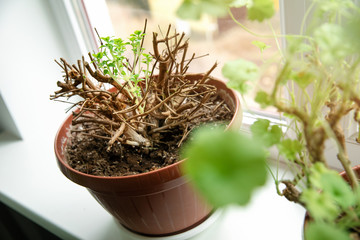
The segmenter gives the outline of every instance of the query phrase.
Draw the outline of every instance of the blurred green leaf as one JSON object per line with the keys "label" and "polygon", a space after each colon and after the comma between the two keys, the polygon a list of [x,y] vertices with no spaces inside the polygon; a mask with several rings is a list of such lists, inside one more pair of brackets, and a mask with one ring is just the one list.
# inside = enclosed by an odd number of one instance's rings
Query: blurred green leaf
{"label": "blurred green leaf", "polygon": [[297,140],[289,139],[285,139],[279,143],[277,147],[278,147],[279,153],[289,160],[294,160],[296,159],[298,154],[300,154],[303,149],[303,147],[301,143]]}
{"label": "blurred green leaf", "polygon": [[233,0],[184,0],[180,6],[177,10],[177,15],[181,18],[186,19],[197,20],[201,18],[202,14],[208,14],[214,17],[222,17],[226,15],[229,8],[230,4],[232,4]]}
{"label": "blurred green leaf", "polygon": [[194,184],[213,206],[218,207],[233,203],[241,205],[247,204],[250,200],[252,192],[258,187],[264,185],[267,179],[266,158],[266,154],[259,144],[253,140],[235,131],[227,131],[217,128],[202,127],[193,133],[191,140],[185,144],[182,153],[182,157],[187,159],[184,164],[184,170],[187,176],[191,178]]}
{"label": "blurred green leaf", "polygon": [[255,139],[259,142],[263,143],[266,147],[269,147],[279,143],[282,136],[282,131],[280,127],[276,125],[274,125],[270,126],[270,121],[266,119],[260,119],[251,125],[250,129],[254,138]]}
{"label": "blurred green leaf", "polygon": [[273,0],[184,0],[180,6],[177,10],[177,14],[180,18],[196,20],[200,19],[201,15],[205,13],[215,17],[222,17],[226,15],[229,7],[239,7],[246,6],[248,9],[248,18],[251,20],[256,20],[261,22],[265,19],[271,18],[275,14],[275,9]]}
{"label": "blurred green leaf", "polygon": [[247,92],[250,88],[250,87],[249,83],[254,81],[258,78],[259,74],[259,70],[258,66],[254,63],[243,59],[237,59],[239,60],[230,61],[226,63],[222,69],[222,75],[228,79],[229,79],[227,86],[234,89],[243,94]]}
{"label": "blurred green leaf", "polygon": [[324,63],[331,64],[338,61],[342,59],[348,55],[353,51],[351,44],[347,41],[345,41],[344,36],[346,35],[343,27],[339,25],[335,24],[328,23],[324,23],[314,31],[314,37],[320,49],[320,58]]}
{"label": "blurred green leaf", "polygon": [[266,19],[270,19],[275,13],[274,1],[272,0],[253,0],[253,2],[252,4],[248,6],[248,19],[251,20],[256,20],[260,22],[261,22]]}
{"label": "blurred green leaf", "polygon": [[318,8],[317,10],[318,12],[313,14],[320,18],[322,18],[328,21],[330,20],[334,20],[334,18],[338,17],[339,19],[344,16],[348,16],[350,14],[349,9],[350,9],[354,8],[354,4],[355,4],[353,0],[316,0]]}
{"label": "blurred green leaf", "polygon": [[311,222],[306,226],[305,233],[305,239],[308,240],[351,240],[349,233],[339,228],[338,228],[332,224],[328,224],[320,222]]}
{"label": "blurred green leaf", "polygon": [[310,73],[305,71],[301,71],[299,72],[293,73],[293,80],[297,83],[300,88],[304,89],[311,83],[315,80],[315,77]]}
{"label": "blurred green leaf", "polygon": [[208,14],[212,16],[218,17],[222,17],[226,15],[228,11],[229,5],[228,5],[230,1],[226,1],[226,0],[222,2],[223,1],[205,1],[203,0],[201,3],[201,8],[203,12]]}
{"label": "blurred green leaf", "polygon": [[311,185],[311,187],[304,190],[302,194],[301,199],[306,205],[312,217],[317,221],[324,221],[331,222],[340,216],[343,211],[355,206],[357,197],[349,185],[336,171],[329,169],[322,163],[318,162],[311,167],[309,178]]}
{"label": "blurred green leaf", "polygon": [[202,12],[201,13],[201,8],[199,4],[195,4],[193,1],[189,0],[184,0],[183,2],[177,10],[177,12],[176,12],[179,17],[183,19],[190,19],[195,20],[200,19]]}
{"label": "blurred green leaf", "polygon": [[323,186],[323,191],[329,194],[336,203],[344,209],[348,208],[356,204],[356,198],[354,194],[351,189],[350,185],[338,174],[332,173],[326,173],[328,174],[323,174],[321,177],[321,182]]}
{"label": "blurred green leaf", "polygon": [[309,188],[307,188],[302,192],[301,197],[301,201],[305,203],[306,207],[310,214],[312,218],[316,221],[324,221],[333,222],[339,215],[341,211],[340,210],[335,203],[328,194],[319,192],[320,191]]}
{"label": "blurred green leaf", "polygon": [[318,190],[325,194],[328,194],[329,200],[334,202],[344,209],[345,209],[356,204],[356,196],[351,189],[350,185],[335,171],[327,168],[321,163],[317,163],[312,166],[311,170],[310,181],[313,186]]}
{"label": "blurred green leaf", "polygon": [[265,108],[271,105],[272,103],[271,96],[270,98],[269,94],[263,91],[258,91],[256,94],[255,98],[255,102],[256,102],[260,104],[261,108]]}
{"label": "blurred green leaf", "polygon": [[360,13],[356,14],[354,14],[348,19],[344,25],[344,37],[348,43],[350,43],[352,47],[353,51],[353,53],[355,53],[359,54],[360,52],[360,40],[359,42],[360,36],[360,27],[359,29],[360,23]]}
{"label": "blurred green leaf", "polygon": [[311,42],[307,41],[302,38],[300,38],[292,36],[285,36],[286,40],[286,46],[287,44],[286,51],[287,53],[289,58],[295,54],[300,53],[306,54],[312,51],[313,49],[313,45],[312,47]]}
{"label": "blurred green leaf", "polygon": [[[318,189],[322,189],[322,185],[321,180],[322,175],[329,172],[330,171],[334,171],[327,168],[326,168],[324,164],[318,162],[311,166],[310,171],[310,181],[313,186]],[[336,171],[335,173],[337,174]]]}

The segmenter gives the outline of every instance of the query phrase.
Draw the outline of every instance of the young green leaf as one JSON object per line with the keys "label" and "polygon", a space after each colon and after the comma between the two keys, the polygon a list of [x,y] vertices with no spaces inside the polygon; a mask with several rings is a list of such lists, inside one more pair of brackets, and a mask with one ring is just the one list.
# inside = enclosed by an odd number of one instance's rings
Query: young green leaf
{"label": "young green leaf", "polygon": [[263,53],[264,50],[271,47],[271,46],[266,44],[266,43],[259,41],[255,40],[251,42],[251,43],[259,48],[261,53]]}
{"label": "young green leaf", "polygon": [[274,125],[270,126],[270,121],[266,119],[258,119],[250,128],[250,129],[254,138],[255,139],[259,142],[263,143],[266,147],[269,147],[279,143],[282,136],[282,131],[280,127],[276,125]]}
{"label": "young green leaf", "polygon": [[184,146],[182,153],[182,157],[187,159],[184,164],[184,170],[187,176],[192,179],[193,183],[213,206],[218,207],[233,203],[241,205],[247,204],[250,200],[252,192],[258,187],[264,185],[267,179],[266,160],[266,153],[256,141],[237,132],[233,131],[225,131],[219,128],[202,127],[193,133],[192,139]]}
{"label": "young green leaf", "polygon": [[226,63],[222,69],[222,74],[229,80],[227,84],[227,86],[236,90],[243,94],[247,92],[248,91],[250,87],[249,83],[254,81],[258,78],[259,74],[259,70],[258,66],[254,63],[243,59],[237,59],[239,60],[230,61]]}

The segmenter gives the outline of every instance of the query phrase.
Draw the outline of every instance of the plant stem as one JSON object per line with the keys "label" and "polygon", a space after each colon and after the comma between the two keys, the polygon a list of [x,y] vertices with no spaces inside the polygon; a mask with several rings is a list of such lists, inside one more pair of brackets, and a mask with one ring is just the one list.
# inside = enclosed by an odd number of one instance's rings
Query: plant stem
{"label": "plant stem", "polygon": [[351,166],[351,163],[348,157],[345,153],[344,151],[340,151],[339,155],[338,153],[338,158],[340,161],[346,173],[349,180],[349,182],[353,189],[357,189],[359,185],[357,177],[354,171]]}

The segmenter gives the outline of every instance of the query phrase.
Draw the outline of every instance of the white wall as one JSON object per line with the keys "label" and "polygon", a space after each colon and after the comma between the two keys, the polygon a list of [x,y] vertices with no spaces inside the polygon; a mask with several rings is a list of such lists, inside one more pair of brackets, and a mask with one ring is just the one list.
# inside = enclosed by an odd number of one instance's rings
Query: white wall
{"label": "white wall", "polygon": [[[69,55],[66,48],[48,1],[44,0],[0,0],[0,91],[7,105],[24,140],[32,140],[41,141],[44,132],[51,131],[55,133],[57,128],[64,118],[66,105],[55,103],[49,100],[49,95],[57,89],[56,85],[56,81],[61,79],[61,71],[54,61],[55,58],[63,57],[67,58]],[[52,139],[46,139],[46,141],[52,141]]]}

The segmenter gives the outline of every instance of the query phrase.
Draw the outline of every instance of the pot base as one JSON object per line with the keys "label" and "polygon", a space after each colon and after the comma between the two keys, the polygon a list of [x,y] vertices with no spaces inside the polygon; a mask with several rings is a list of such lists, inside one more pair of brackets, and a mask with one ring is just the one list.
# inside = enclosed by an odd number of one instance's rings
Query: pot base
{"label": "pot base", "polygon": [[218,209],[212,213],[211,214],[207,219],[195,227],[184,232],[168,236],[147,236],[136,233],[131,231],[120,224],[117,224],[120,226],[121,230],[126,238],[126,240],[180,240],[186,240],[196,236],[212,226],[219,218],[222,215],[223,211],[222,209]]}

